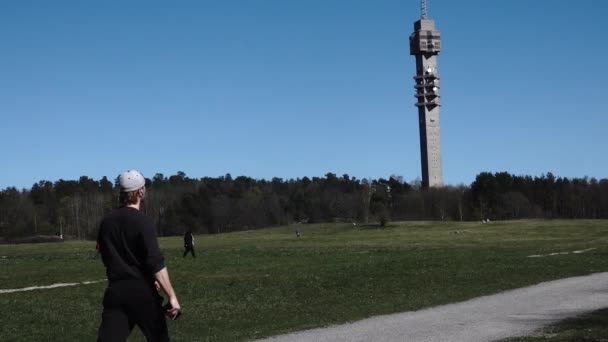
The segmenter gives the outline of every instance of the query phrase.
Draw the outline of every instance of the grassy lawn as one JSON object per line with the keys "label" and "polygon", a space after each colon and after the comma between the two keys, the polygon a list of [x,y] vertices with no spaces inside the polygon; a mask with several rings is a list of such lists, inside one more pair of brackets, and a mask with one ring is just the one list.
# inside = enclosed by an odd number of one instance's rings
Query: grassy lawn
{"label": "grassy lawn", "polygon": [[[608,220],[533,221],[493,222],[488,224],[470,223],[406,222],[392,224],[386,228],[340,224],[298,225],[303,235],[296,239],[294,226],[209,236],[196,236],[197,259],[180,257],[183,250],[181,238],[162,238],[161,243],[172,279],[185,313],[180,320],[169,323],[174,341],[243,341],[298,330],[351,321],[375,315],[405,311],[454,302],[559,278],[608,271]],[[85,341],[94,340],[100,319],[102,297],[105,283],[0,295],[0,334],[2,341],[38,341],[42,340]],[[100,259],[94,259],[94,242],[68,242],[61,244],[0,246],[0,289],[17,288],[35,285],[103,279],[105,275]],[[529,255],[590,249],[587,253],[530,258]],[[129,341],[144,340],[137,331]]]}

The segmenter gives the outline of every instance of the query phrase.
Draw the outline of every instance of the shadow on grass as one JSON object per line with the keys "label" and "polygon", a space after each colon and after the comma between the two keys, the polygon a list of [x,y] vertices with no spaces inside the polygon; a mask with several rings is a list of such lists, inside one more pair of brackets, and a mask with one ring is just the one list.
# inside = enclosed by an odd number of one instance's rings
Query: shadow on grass
{"label": "shadow on grass", "polygon": [[593,342],[603,342],[608,341],[608,308],[604,308],[575,318],[571,318],[543,328],[532,336],[505,339],[504,342],[531,342],[544,341],[561,342],[570,341]]}
{"label": "shadow on grass", "polygon": [[600,327],[608,329],[608,308],[604,308],[582,316],[566,320],[558,324],[561,328],[566,329],[588,329],[593,328]]}
{"label": "shadow on grass", "polygon": [[399,226],[398,224],[394,223],[387,223],[383,226],[379,223],[362,223],[352,227],[361,230],[378,230],[394,228],[398,228]]}

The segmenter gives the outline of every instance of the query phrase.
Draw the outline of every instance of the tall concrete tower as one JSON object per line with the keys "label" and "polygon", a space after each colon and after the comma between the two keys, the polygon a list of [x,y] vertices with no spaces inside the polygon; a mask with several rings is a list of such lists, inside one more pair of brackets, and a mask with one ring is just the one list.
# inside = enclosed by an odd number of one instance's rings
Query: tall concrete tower
{"label": "tall concrete tower", "polygon": [[426,0],[421,0],[421,18],[414,25],[414,32],[410,37],[410,54],[416,57],[416,69],[415,84],[419,121],[422,179],[422,188],[443,186],[442,172],[440,126],[439,107],[440,109],[439,78],[437,67],[437,56],[440,50],[440,33],[436,31],[434,21],[427,18],[426,7]]}

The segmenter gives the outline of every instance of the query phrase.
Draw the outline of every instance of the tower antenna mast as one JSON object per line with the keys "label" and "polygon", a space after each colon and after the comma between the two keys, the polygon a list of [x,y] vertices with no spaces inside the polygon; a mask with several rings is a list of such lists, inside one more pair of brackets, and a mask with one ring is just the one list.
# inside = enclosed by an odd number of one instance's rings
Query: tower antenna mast
{"label": "tower antenna mast", "polygon": [[427,1],[425,0],[421,0],[421,18],[422,20],[426,20],[428,19],[427,14]]}

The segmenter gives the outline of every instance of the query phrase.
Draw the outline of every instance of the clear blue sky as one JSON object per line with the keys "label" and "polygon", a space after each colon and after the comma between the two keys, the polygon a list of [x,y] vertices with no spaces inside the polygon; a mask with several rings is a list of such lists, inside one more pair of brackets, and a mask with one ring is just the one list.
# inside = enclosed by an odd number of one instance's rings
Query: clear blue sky
{"label": "clear blue sky", "polygon": [[[192,178],[230,174],[270,179],[321,176],[328,172],[360,178],[400,175],[409,182],[420,176],[419,137],[413,85],[415,59],[409,55],[408,38],[420,13],[418,0],[350,0],[50,1],[0,1],[0,189],[10,186],[25,188],[40,180],[114,177],[125,169],[138,168],[147,176],[183,171]],[[442,52],[439,56],[439,72],[442,78],[441,119],[444,181],[448,184],[469,184],[479,172],[488,171],[538,176],[549,171],[558,176],[607,178],[608,112],[605,104],[608,74],[608,1],[500,0],[429,0],[429,14],[442,34]]]}

